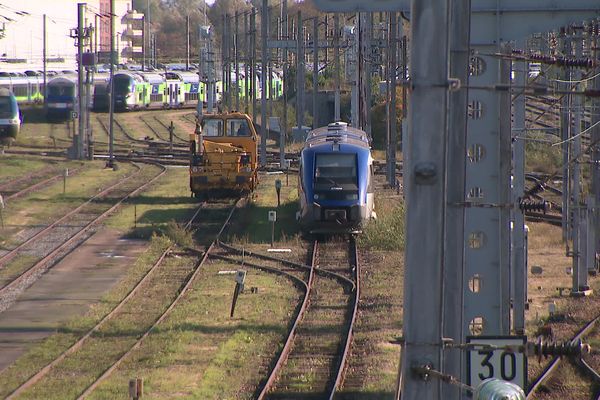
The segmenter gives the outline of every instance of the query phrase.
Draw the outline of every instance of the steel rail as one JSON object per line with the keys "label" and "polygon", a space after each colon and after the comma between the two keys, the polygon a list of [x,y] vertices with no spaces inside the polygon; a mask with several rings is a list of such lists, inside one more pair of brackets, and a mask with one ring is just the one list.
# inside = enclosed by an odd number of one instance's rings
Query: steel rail
{"label": "steel rail", "polygon": [[308,307],[310,294],[312,290],[312,286],[314,281],[315,271],[315,254],[313,251],[313,261],[310,270],[304,298],[300,309],[288,334],[288,336],[276,362],[258,396],[256,400],[264,400],[271,389],[273,388],[277,378],[279,376],[284,364],[287,360],[292,348],[297,331],[297,329],[303,319]]}
{"label": "steel rail", "polygon": [[81,400],[93,392],[98,386],[103,381],[136,349],[140,346],[143,340],[166,318],[187,292],[198,275],[212,250],[216,246],[218,239],[223,233],[238,206],[243,199],[239,199],[233,207],[215,238],[209,246],[204,254],[194,267],[194,271],[188,277],[186,282],[169,306],[143,335],[115,362],[108,368],[77,397],[77,400]]}
{"label": "steel rail", "polygon": [[[223,242],[219,242],[220,246],[224,248],[238,253],[256,257],[261,259],[273,261],[283,263],[292,267],[302,269],[309,271],[313,268],[307,265],[298,263],[280,258],[250,251],[244,249],[240,249],[229,244]],[[347,277],[341,274],[323,269],[316,269],[315,273],[324,276],[337,279],[351,286],[353,291],[355,288],[355,282]]]}
{"label": "steel rail", "polygon": [[328,400],[333,400],[336,392],[342,385],[346,363],[352,341],[354,329],[354,326],[358,312],[359,301],[360,297],[360,266],[358,258],[358,247],[354,236],[352,236],[350,245],[352,249],[352,261],[354,265],[354,277],[356,284],[354,292],[354,299],[352,307],[352,315],[349,322],[344,347],[340,360],[337,376],[331,393]]}
{"label": "steel rail", "polygon": [[136,164],[132,164],[138,169],[134,173],[108,187],[100,192],[96,194],[89,199],[46,227],[12,249],[7,253],[0,257],[0,268],[2,268],[6,262],[13,258],[16,255],[17,251],[21,249],[52,229],[57,225],[78,212],[84,207],[99,198],[100,198],[110,192],[111,190],[125,182],[141,172],[141,167]]}
{"label": "steel rail", "polygon": [[54,260],[59,253],[67,248],[77,240],[92,227],[106,218],[126,200],[143,190],[166,172],[166,168],[163,167],[162,171],[154,177],[123,197],[107,210],[95,218],[67,240],[64,242],[35,264],[27,269],[23,272],[9,281],[9,282],[0,288],[0,296],[3,295],[26,279],[44,268]]}
{"label": "steel rail", "polygon": [[[311,261],[311,269],[308,287],[308,291],[300,312],[294,322],[282,351],[264,386],[263,386],[257,399],[262,400],[267,399],[274,389],[278,377],[280,377],[283,370],[283,367],[291,354],[293,345],[297,337],[297,330],[300,324],[304,319],[310,303],[310,296],[313,291],[314,281],[316,274],[320,271],[327,271],[317,267],[319,260],[319,242],[314,240]],[[324,398],[333,399],[336,391],[341,385],[345,365],[351,341],[351,333],[356,316],[358,305],[358,285],[352,282],[352,292],[354,295],[354,301],[351,305],[352,313],[350,320],[344,323],[348,329],[343,329],[345,338],[346,339],[342,339],[342,352],[338,351],[339,358],[331,365],[330,378],[335,374],[335,379],[329,379],[326,382],[325,392],[327,393]],[[334,278],[341,281],[340,283],[348,283],[348,278],[339,279],[341,275],[336,273],[331,273],[328,278]],[[354,267],[358,267],[357,263],[355,247],[356,243],[352,241],[354,247],[352,260],[350,262]],[[305,269],[305,265],[294,263],[298,267]],[[353,268],[356,275],[358,268]],[[273,259],[273,257],[263,257],[267,259]]]}

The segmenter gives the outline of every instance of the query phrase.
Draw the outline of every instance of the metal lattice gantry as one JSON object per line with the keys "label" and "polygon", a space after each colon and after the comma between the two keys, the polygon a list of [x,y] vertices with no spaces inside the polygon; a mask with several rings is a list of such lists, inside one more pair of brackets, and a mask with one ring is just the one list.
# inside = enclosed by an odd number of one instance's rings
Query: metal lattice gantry
{"label": "metal lattice gantry", "polygon": [[[449,3],[445,1],[413,1],[409,6],[408,1],[372,1],[373,8],[382,4],[382,10],[410,12],[412,35],[411,93],[408,146],[404,146],[410,153],[405,156],[405,174],[407,178],[407,235],[405,289],[403,371],[402,399],[459,399],[459,392],[443,387],[439,381],[425,379],[430,375],[422,371],[441,370],[445,357],[442,335],[450,312],[455,318],[462,316],[463,332],[488,335],[507,335],[523,328],[522,315],[512,322],[510,316],[511,283],[523,285],[525,256],[516,257],[511,264],[511,209],[514,221],[513,249],[523,249],[525,239],[522,212],[517,204],[520,193],[511,193],[511,99],[506,88],[510,86],[511,63],[498,56],[511,48],[502,44],[523,39],[536,32],[545,32],[599,15],[600,5],[594,0],[528,0],[472,0],[470,25],[471,75],[468,80],[469,98],[466,144],[449,142],[449,135],[463,133],[465,122],[460,119],[451,119],[453,125],[446,127],[448,93],[453,84],[447,72],[448,48],[445,41],[455,18],[448,22]],[[446,231],[450,213],[456,213],[456,209],[463,209],[465,224],[462,239],[452,241]],[[454,174],[465,174],[465,187],[462,199],[448,198],[444,181]],[[366,11],[355,1],[323,1],[316,1],[329,11]],[[444,259],[448,247],[457,245],[461,240],[465,258]],[[462,284],[456,282],[449,292],[443,279],[453,274],[462,277]],[[462,298],[451,311],[444,303],[452,296]],[[446,363],[443,368],[456,370],[456,364]],[[421,252],[424,241],[431,247],[428,252]],[[454,341],[462,343],[465,337],[452,336]],[[453,154],[468,154],[466,161]],[[454,327],[451,331],[455,334],[461,329]],[[455,293],[462,286],[463,293]]]}

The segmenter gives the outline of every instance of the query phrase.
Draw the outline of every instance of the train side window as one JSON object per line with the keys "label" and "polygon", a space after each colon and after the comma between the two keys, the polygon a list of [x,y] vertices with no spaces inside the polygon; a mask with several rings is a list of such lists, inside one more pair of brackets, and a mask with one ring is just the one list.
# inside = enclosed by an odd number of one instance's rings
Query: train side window
{"label": "train side window", "polygon": [[367,189],[367,193],[372,193],[373,191],[373,179],[374,181],[373,166],[371,165],[369,165],[369,173]]}
{"label": "train side window", "polygon": [[13,88],[13,92],[15,96],[27,96],[28,92],[28,88],[27,85],[14,85]]}
{"label": "train side window", "polygon": [[216,119],[208,119],[203,121],[202,126],[202,133],[204,136],[211,137],[223,136],[223,121]]}

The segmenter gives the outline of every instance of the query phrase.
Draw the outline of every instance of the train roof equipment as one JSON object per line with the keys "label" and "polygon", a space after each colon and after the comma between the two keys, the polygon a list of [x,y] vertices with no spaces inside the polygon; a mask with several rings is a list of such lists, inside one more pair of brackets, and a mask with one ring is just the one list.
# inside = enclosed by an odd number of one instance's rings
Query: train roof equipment
{"label": "train roof equipment", "polygon": [[370,146],[370,140],[367,134],[361,130],[353,127],[349,127],[347,123],[339,121],[327,125],[326,127],[320,127],[309,132],[305,142],[305,147],[311,147],[327,143],[337,144],[342,143],[357,145],[362,147],[369,148]]}

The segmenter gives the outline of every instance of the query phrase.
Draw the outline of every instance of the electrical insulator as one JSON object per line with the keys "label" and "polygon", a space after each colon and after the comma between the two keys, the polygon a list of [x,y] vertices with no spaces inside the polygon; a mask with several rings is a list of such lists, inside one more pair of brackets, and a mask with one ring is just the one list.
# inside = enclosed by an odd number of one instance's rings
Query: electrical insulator
{"label": "electrical insulator", "polygon": [[512,383],[494,378],[483,380],[476,389],[473,396],[475,400],[525,400],[526,398],[523,389]]}
{"label": "electrical insulator", "polygon": [[543,201],[524,200],[522,199],[519,203],[519,209],[525,212],[529,212],[533,211],[542,212],[546,213],[549,209],[550,207],[548,202],[541,200]]}
{"label": "electrical insulator", "polygon": [[526,346],[526,354],[529,356],[537,356],[539,362],[542,358],[555,357],[561,357],[565,356],[570,357],[578,357],[591,351],[589,344],[584,344],[581,339],[563,342],[546,342],[540,337],[537,342],[534,343],[528,342]]}

